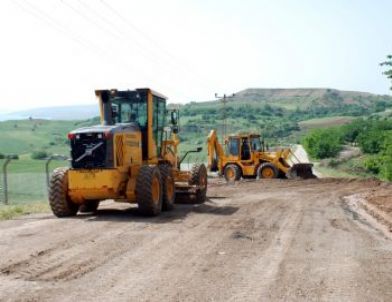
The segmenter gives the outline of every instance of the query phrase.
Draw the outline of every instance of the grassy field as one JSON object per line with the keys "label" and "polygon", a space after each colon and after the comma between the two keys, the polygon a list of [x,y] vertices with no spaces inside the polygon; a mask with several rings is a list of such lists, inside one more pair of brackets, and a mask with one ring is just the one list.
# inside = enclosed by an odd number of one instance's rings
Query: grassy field
{"label": "grassy field", "polygon": [[[10,162],[7,168],[8,176],[7,178],[8,182],[8,199],[10,204],[15,204],[22,205],[31,202],[39,202],[47,199],[47,188],[45,166],[45,161],[42,160],[19,159],[21,160],[14,160]],[[68,166],[68,162],[64,161],[52,161],[49,167],[51,171],[57,167],[64,166]],[[0,186],[3,187],[3,175],[1,172],[0,177]],[[0,201],[3,202],[4,200],[3,192],[1,190]],[[0,160],[0,166],[2,167],[4,160]]]}
{"label": "grassy field", "polygon": [[299,122],[299,125],[302,130],[306,130],[318,128],[326,128],[336,126],[344,125],[349,123],[355,119],[354,117],[348,116],[335,116],[331,117],[328,117],[312,119],[304,121]]}
{"label": "grassy field", "polygon": [[20,154],[18,155],[28,154],[34,151],[46,151],[50,153],[54,153],[68,155],[69,153],[68,149],[67,133],[73,129],[91,124],[91,121],[63,121],[41,120],[19,120],[17,121],[6,121],[0,123],[0,153],[7,154]]}

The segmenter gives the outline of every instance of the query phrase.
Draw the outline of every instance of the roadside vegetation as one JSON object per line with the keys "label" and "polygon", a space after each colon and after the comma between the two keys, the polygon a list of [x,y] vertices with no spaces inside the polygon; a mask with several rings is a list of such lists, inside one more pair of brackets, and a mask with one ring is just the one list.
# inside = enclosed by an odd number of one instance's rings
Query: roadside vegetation
{"label": "roadside vegetation", "polygon": [[[329,159],[326,165],[331,168],[339,169],[356,175],[373,176],[386,180],[392,180],[392,119],[382,119],[375,117],[366,119],[358,119],[349,124],[343,126],[323,129],[316,129],[309,132],[303,139],[303,145],[312,158],[320,160]],[[338,157],[345,146],[357,147],[361,150],[361,154],[351,157]]]}
{"label": "roadside vegetation", "polygon": [[19,216],[30,214],[48,212],[49,210],[49,206],[47,202],[34,202],[32,203],[25,204],[11,205],[0,205],[0,220],[6,220],[15,218]]}

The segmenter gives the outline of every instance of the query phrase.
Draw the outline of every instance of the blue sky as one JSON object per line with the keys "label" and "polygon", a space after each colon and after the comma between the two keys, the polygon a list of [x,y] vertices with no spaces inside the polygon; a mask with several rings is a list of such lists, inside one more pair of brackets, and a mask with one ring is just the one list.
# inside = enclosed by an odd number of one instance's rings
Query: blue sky
{"label": "blue sky", "polygon": [[169,0],[165,1],[67,0],[9,0],[0,2],[0,34],[3,41],[0,56],[0,78],[3,88],[3,100],[0,104],[1,112],[46,106],[83,104],[95,102],[93,90],[97,88],[132,88],[149,86],[165,94],[174,102],[200,101],[212,99],[215,93],[231,93],[250,87],[272,88],[309,87],[325,87],[388,94],[390,84],[382,74],[382,69],[379,64],[392,49],[391,20],[392,1],[311,1],[307,0],[287,1],[209,1],[205,0],[191,1]]}

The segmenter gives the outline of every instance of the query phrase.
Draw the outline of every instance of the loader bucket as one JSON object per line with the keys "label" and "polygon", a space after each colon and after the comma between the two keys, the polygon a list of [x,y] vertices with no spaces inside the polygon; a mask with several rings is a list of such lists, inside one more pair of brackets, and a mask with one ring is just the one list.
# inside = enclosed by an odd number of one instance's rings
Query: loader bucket
{"label": "loader bucket", "polygon": [[294,164],[289,170],[287,174],[287,177],[291,179],[299,178],[304,179],[308,179],[317,178],[317,176],[313,174],[312,168],[313,166],[313,164],[307,163],[301,163],[297,164]]}

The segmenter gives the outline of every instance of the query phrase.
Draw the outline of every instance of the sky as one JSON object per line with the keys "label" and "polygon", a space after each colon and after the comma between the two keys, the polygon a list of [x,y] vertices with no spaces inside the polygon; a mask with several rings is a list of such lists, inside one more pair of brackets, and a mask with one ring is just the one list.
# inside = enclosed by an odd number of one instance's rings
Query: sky
{"label": "sky", "polygon": [[319,0],[244,0],[240,1],[220,0],[153,0],[133,1],[105,0],[1,0],[0,5],[0,81],[2,89],[0,113],[16,111],[39,107],[90,104],[96,103],[94,90],[107,88],[130,89],[149,87],[169,97],[169,102],[180,103],[214,99],[214,94],[232,93],[248,88],[276,88],[323,87],[371,92],[381,94],[390,94],[390,84],[383,74],[379,64],[392,50],[391,20],[392,1],[338,0],[323,1]]}

